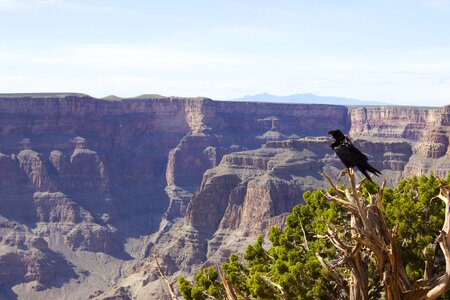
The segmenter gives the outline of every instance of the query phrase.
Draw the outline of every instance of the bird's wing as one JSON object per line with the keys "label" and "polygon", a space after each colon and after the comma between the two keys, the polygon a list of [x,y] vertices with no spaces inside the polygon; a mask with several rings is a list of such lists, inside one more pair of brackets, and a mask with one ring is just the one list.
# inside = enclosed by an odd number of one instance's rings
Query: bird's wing
{"label": "bird's wing", "polygon": [[346,140],[341,141],[340,145],[334,148],[335,151],[337,155],[346,166],[346,167],[350,167],[359,166],[363,163],[367,162],[368,161],[368,157],[355,147],[353,145],[348,139],[344,139]]}
{"label": "bird's wing", "polygon": [[344,142],[344,146],[348,148],[358,160],[361,160],[368,161],[368,157],[358,149],[351,143],[349,139],[345,138],[347,139]]}

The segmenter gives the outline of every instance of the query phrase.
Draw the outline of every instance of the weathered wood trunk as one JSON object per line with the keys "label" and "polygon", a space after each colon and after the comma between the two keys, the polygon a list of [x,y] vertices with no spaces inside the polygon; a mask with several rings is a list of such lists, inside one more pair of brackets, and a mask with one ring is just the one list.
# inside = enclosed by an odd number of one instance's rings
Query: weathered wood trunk
{"label": "weathered wood trunk", "polygon": [[406,274],[397,242],[397,228],[388,229],[382,210],[382,196],[385,183],[384,182],[378,194],[371,196],[369,202],[362,200],[360,189],[361,184],[356,185],[353,171],[349,168],[348,173],[351,188],[344,190],[338,189],[327,175],[323,174],[334,190],[334,195],[327,193],[328,199],[341,206],[351,214],[351,243],[344,243],[339,237],[338,233],[329,229],[327,236],[343,257],[343,261],[351,272],[349,278],[343,278],[333,270],[333,265],[320,258],[319,259],[323,267],[329,271],[330,275],[339,284],[347,288],[350,300],[369,299],[370,290],[368,285],[369,279],[367,261],[374,258],[378,275],[382,282],[385,298],[389,300],[407,300],[435,299],[447,291],[450,287],[450,200],[450,187],[440,184],[440,193],[439,198],[444,201],[446,209],[445,220],[441,233],[438,239],[445,258],[446,268],[445,273],[439,276],[431,274],[430,264],[425,264],[425,275],[423,280],[411,283]]}

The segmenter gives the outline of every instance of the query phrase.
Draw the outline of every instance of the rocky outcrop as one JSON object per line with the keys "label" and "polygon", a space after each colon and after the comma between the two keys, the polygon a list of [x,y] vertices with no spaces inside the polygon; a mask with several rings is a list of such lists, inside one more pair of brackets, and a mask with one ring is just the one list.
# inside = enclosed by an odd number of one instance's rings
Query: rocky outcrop
{"label": "rocky outcrop", "polygon": [[85,192],[90,191],[107,192],[109,188],[109,184],[104,164],[103,163],[96,152],[77,145],[77,146],[70,158],[70,169],[63,173],[64,186],[67,190],[74,191],[81,190]]}
{"label": "rocky outcrop", "polygon": [[19,283],[26,283],[31,282],[34,290],[39,291],[57,284],[57,280],[68,280],[77,276],[72,268],[64,258],[50,249],[46,241],[42,238],[36,236],[24,226],[16,222],[0,217],[0,249],[2,250],[0,254],[0,287],[10,286]]}
{"label": "rocky outcrop", "polygon": [[[368,140],[384,142],[397,142],[402,141],[407,144],[402,147],[410,147],[411,151],[406,150],[402,151],[404,157],[400,160],[404,162],[389,169],[402,171],[402,176],[408,176],[419,175],[432,172],[439,176],[444,177],[448,176],[450,163],[448,155],[450,131],[449,112],[449,106],[442,108],[424,108],[402,107],[382,107],[360,108],[350,110],[351,126],[350,135]],[[369,152],[372,153],[383,153],[387,156],[392,154],[388,151],[383,152]]]}
{"label": "rocky outcrop", "polygon": [[412,141],[416,141],[424,137],[424,129],[440,125],[443,113],[442,109],[434,108],[420,108],[408,107],[389,106],[385,107],[372,107],[351,109],[350,112],[351,123],[350,136],[362,136],[389,139],[407,139]]}
{"label": "rocky outcrop", "polygon": [[52,181],[49,176],[41,154],[37,152],[30,149],[20,151],[17,156],[20,166],[20,167],[24,172],[27,177],[29,177],[31,183],[36,191],[50,191],[55,189],[54,183]]}
{"label": "rocky outcrop", "polygon": [[229,194],[231,193],[240,181],[239,177],[233,173],[211,176],[206,176],[198,192],[194,194],[190,201],[186,218],[187,222],[194,227],[200,230],[209,230],[213,232],[216,230],[224,213],[228,203]]}
{"label": "rocky outcrop", "polygon": [[53,223],[74,224],[85,222],[90,223],[95,221],[91,214],[77,203],[71,200],[68,196],[63,193],[59,192],[52,193],[48,192],[35,192],[33,198],[36,211],[37,222]]}
{"label": "rocky outcrop", "polygon": [[437,159],[443,157],[447,153],[449,145],[449,140],[447,134],[444,130],[428,130],[424,132],[424,137],[416,149],[416,154],[429,158]]}
{"label": "rocky outcrop", "polygon": [[68,245],[74,250],[81,250],[95,252],[105,252],[109,253],[114,254],[119,252],[121,248],[117,242],[117,229],[111,226],[101,226],[97,224],[76,224],[67,234],[65,238]]}
{"label": "rocky outcrop", "polygon": [[186,215],[186,222],[199,230],[210,229],[230,229],[239,231],[244,235],[253,235],[267,231],[272,225],[282,225],[286,213],[290,212],[294,205],[302,203],[302,195],[304,191],[322,185],[319,173],[332,159],[336,165],[336,160],[325,153],[329,147],[328,139],[322,138],[304,138],[306,139],[291,140],[276,142],[269,142],[262,148],[255,150],[234,153],[224,156],[220,164],[206,172],[199,190],[191,199]]}

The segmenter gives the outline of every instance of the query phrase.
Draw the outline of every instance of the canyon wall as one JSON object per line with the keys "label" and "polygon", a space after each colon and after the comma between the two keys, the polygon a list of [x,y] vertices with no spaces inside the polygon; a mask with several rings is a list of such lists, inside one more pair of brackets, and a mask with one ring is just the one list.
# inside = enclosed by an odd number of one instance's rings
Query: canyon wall
{"label": "canyon wall", "polygon": [[359,108],[350,110],[351,125],[350,135],[358,138],[384,142],[389,141],[403,141],[411,145],[412,153],[402,160],[408,162],[402,169],[402,176],[422,175],[431,171],[435,174],[442,177],[446,177],[449,172],[449,129],[450,105],[443,108],[421,108],[399,107],[381,107]]}
{"label": "canyon wall", "polygon": [[332,152],[327,132],[331,129],[339,128],[350,134],[356,145],[369,155],[372,164],[383,172],[382,178],[392,185],[404,176],[417,175],[432,171],[441,176],[447,176],[450,169],[449,148],[450,108],[368,107],[364,108],[329,105],[252,103],[213,101],[207,98],[186,98],[151,96],[113,101],[97,99],[81,94],[37,95],[0,95],[0,299],[78,299],[115,297],[119,299],[136,298],[165,299],[167,293],[159,278],[151,255],[157,255],[166,273],[174,278],[179,275],[188,275],[204,264],[215,263],[226,258],[232,252],[242,252],[260,233],[265,234],[272,225],[282,226],[286,215],[294,205],[301,204],[303,191],[325,186],[319,172],[337,175],[343,166]]}

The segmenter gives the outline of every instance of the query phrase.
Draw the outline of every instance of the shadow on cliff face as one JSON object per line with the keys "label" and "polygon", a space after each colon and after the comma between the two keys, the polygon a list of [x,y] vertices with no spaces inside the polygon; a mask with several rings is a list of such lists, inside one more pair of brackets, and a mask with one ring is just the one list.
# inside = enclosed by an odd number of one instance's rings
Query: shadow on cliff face
{"label": "shadow on cliff face", "polygon": [[16,293],[15,294],[11,288],[13,286],[1,286],[0,289],[0,300],[14,300],[18,299],[18,295]]}
{"label": "shadow on cliff face", "polygon": [[[163,176],[166,160],[155,164],[153,155],[147,155],[142,164],[130,163],[136,166],[135,170],[125,169],[121,172],[114,169],[126,165],[130,154],[119,153],[109,161],[101,154],[85,148],[84,138],[76,138],[79,144],[73,153],[54,150],[47,156],[30,150],[22,151],[22,161],[26,162],[31,161],[28,174],[20,169],[25,164],[21,164],[18,172],[28,188],[23,196],[24,207],[15,216],[12,201],[17,201],[17,194],[11,193],[12,199],[0,211],[8,213],[8,217],[16,217],[34,228],[37,222],[53,223],[62,222],[69,225],[66,235],[66,242],[71,249],[95,252],[102,252],[123,260],[129,260],[133,257],[123,249],[128,238],[137,238],[156,232],[163,215],[170,203],[164,191],[165,183]],[[142,172],[140,177],[136,170]],[[147,173],[149,167],[152,173]]]}
{"label": "shadow on cliff face", "polygon": [[10,190],[0,189],[0,211],[1,215],[9,219],[14,220],[20,223],[25,224],[31,228],[36,227],[36,214],[34,206],[33,197],[33,193],[28,191],[19,192],[16,190]]}
{"label": "shadow on cliff face", "polygon": [[30,179],[22,169],[18,161],[15,156],[8,156],[0,153],[0,214],[6,218],[18,221],[20,223],[26,224],[29,226],[33,226],[36,221],[36,217],[33,200],[33,194],[35,189]]}
{"label": "shadow on cliff face", "polygon": [[124,237],[139,237],[145,235],[149,235],[159,230],[159,226],[163,215],[166,211],[169,205],[169,200],[167,195],[164,190],[165,186],[165,182],[161,182],[150,186],[146,185],[135,186],[131,189],[120,186],[111,186],[111,193],[114,198],[112,205],[113,211],[111,217],[111,222],[118,227]]}
{"label": "shadow on cliff face", "polygon": [[[62,276],[58,276],[58,277],[51,281],[46,283],[45,285],[41,283],[36,283],[31,286],[31,289],[37,291],[43,291],[47,289],[54,288],[60,288],[70,280],[73,279],[78,279],[79,277],[72,269],[71,274],[67,274]],[[13,291],[13,287],[19,284],[23,285],[26,284],[23,279],[18,279],[14,281],[11,281],[6,284],[0,286],[0,300],[14,300],[19,299],[18,295]],[[22,285],[21,288],[25,288]]]}
{"label": "shadow on cliff face", "polygon": [[17,285],[21,285],[21,289],[30,288],[36,291],[41,291],[50,288],[61,288],[68,280],[80,278],[74,271],[74,266],[70,263],[59,253],[55,252],[49,248],[47,242],[41,237],[34,235],[26,226],[22,226],[15,221],[0,217],[0,245],[4,249],[10,249],[2,253],[0,261],[0,300],[2,295],[7,299],[16,299],[17,295],[13,292],[12,288]]}

